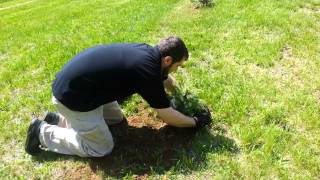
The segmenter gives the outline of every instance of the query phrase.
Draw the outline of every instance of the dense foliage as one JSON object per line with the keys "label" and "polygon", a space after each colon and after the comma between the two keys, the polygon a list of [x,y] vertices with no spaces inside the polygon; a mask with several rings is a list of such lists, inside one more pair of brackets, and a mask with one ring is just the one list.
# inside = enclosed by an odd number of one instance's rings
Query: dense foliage
{"label": "dense foliage", "polygon": [[185,90],[178,89],[180,90],[174,92],[170,98],[171,102],[171,106],[175,109],[184,114],[190,116],[194,116],[194,115],[204,111],[206,107],[197,96],[193,94],[187,90],[183,91]]}
{"label": "dense foliage", "polygon": [[202,7],[212,6],[214,4],[213,0],[191,0],[191,1],[197,8]]}

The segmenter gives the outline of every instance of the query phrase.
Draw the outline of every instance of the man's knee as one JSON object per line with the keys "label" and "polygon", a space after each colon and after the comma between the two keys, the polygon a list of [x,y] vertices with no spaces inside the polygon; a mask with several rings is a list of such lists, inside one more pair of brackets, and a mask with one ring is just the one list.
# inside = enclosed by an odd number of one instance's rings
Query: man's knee
{"label": "man's knee", "polygon": [[108,125],[110,125],[118,123],[122,121],[124,117],[123,113],[120,107],[116,101],[109,103],[104,105],[104,110],[103,115],[105,120]]}
{"label": "man's knee", "polygon": [[99,144],[98,146],[86,144],[83,145],[83,150],[85,154],[85,156],[90,157],[102,157],[107,155],[111,153],[114,147],[114,143],[115,142],[111,141],[107,143],[103,143],[103,145]]}
{"label": "man's knee", "polygon": [[100,126],[95,128],[92,130],[78,133],[79,136],[78,136],[81,148],[86,155],[92,157],[99,157],[104,156],[110,153],[113,149],[114,145],[113,138],[107,126]]}

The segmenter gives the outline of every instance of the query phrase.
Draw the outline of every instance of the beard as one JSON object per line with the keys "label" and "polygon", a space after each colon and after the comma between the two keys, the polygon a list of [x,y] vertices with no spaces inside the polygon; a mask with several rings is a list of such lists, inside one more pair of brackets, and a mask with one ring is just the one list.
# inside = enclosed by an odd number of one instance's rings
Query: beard
{"label": "beard", "polygon": [[167,77],[168,76],[170,72],[170,68],[171,68],[173,64],[170,65],[162,70],[162,75],[163,77]]}

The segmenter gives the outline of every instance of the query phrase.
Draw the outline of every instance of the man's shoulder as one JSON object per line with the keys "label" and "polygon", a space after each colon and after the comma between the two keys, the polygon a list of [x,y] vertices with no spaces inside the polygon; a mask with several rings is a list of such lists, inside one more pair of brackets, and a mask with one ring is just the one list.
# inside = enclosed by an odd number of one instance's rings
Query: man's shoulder
{"label": "man's shoulder", "polygon": [[119,47],[124,48],[122,47],[133,48],[154,48],[150,45],[145,43],[128,43],[124,42],[126,43],[117,43],[103,44],[97,45],[93,47]]}

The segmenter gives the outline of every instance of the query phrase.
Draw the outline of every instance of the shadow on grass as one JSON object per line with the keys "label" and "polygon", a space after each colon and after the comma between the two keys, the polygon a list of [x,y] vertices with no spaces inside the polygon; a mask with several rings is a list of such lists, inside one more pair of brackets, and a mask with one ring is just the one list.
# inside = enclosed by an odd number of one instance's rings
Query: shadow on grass
{"label": "shadow on grass", "polygon": [[192,171],[199,170],[207,166],[207,154],[212,153],[220,153],[224,152],[237,153],[239,149],[235,144],[234,140],[218,134],[214,135],[206,128],[199,131],[190,128],[177,128],[166,126],[159,129],[155,129],[146,126],[138,127],[129,126],[126,121],[109,128],[114,136],[115,146],[111,154],[100,158],[80,158],[72,156],[59,155],[49,152],[43,153],[34,159],[40,161],[63,160],[71,158],[89,163],[92,172],[102,171],[105,176],[120,178],[130,175],[144,176],[152,174],[163,174],[168,171],[172,171],[185,174]]}

